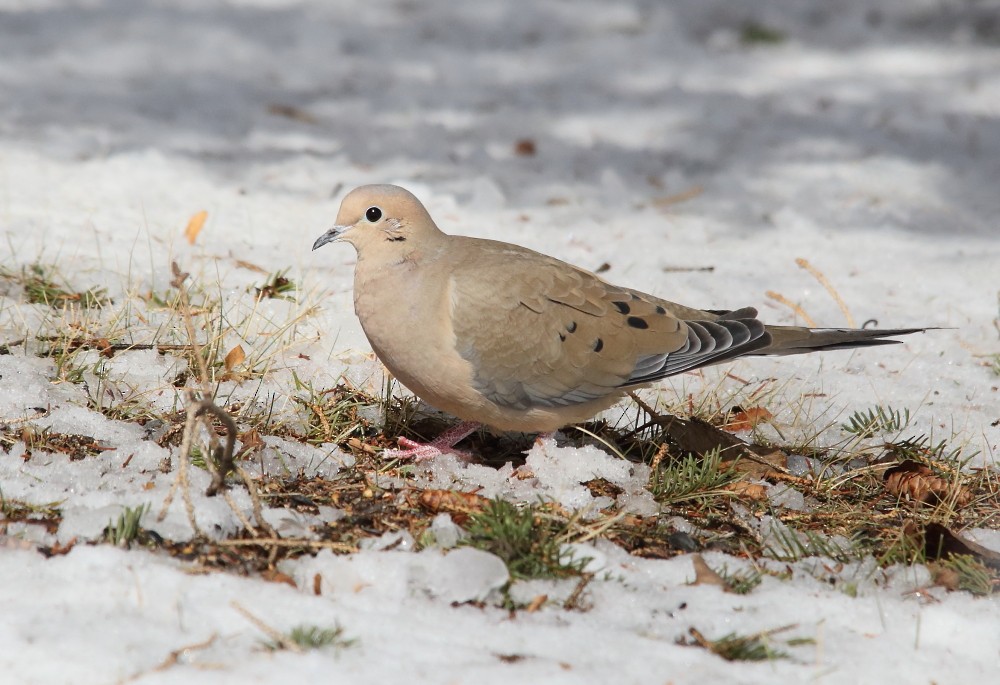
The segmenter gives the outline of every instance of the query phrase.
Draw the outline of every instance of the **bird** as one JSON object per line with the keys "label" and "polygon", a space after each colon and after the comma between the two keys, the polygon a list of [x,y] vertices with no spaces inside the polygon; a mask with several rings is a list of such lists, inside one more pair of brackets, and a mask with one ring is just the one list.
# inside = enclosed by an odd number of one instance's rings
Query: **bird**
{"label": "bird", "polygon": [[704,310],[673,303],[630,288],[611,284],[593,273],[550,256],[507,242],[447,234],[440,230],[422,203],[406,189],[392,185],[363,185],[344,196],[334,226],[314,241],[313,250],[332,242],[348,242],[357,252],[353,287],[354,311],[376,356],[396,379],[429,405],[461,420],[428,444],[401,438],[393,456],[421,460],[451,451],[458,442],[483,425],[502,431],[546,433],[589,419],[616,403],[624,394],[670,376],[749,355],[785,355],[899,343],[891,338],[927,330],[923,328],[872,329],[824,328],[771,325],[760,322],[753,306],[730,310]]}

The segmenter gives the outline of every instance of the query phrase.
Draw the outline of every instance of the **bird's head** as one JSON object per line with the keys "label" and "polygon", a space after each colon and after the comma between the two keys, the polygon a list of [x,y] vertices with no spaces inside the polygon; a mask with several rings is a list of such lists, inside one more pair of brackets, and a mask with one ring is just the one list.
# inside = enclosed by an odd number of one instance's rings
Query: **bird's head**
{"label": "bird's head", "polygon": [[331,242],[344,241],[353,245],[359,253],[379,251],[408,252],[413,244],[441,234],[426,210],[413,194],[401,187],[390,185],[366,185],[354,189],[343,200],[336,220],[336,224],[314,242],[313,250]]}

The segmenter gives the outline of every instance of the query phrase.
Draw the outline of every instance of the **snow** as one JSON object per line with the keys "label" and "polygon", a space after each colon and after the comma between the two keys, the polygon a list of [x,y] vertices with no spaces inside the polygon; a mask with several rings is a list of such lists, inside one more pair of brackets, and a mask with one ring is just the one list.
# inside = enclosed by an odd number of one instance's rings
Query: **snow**
{"label": "snow", "polygon": [[[517,582],[510,591],[516,602],[549,596],[537,611],[509,613],[494,602],[508,575],[499,558],[456,545],[462,531],[443,513],[434,520],[424,549],[407,533],[389,534],[350,556],[323,550],[280,565],[298,586],[195,570],[164,554],[89,545],[124,508],[151,504],[142,526],[176,542],[194,534],[178,496],[161,521],[156,516],[177,474],[160,468],[175,452],[153,442],[165,426],[99,413],[94,404],[182,410],[173,380],[189,372],[181,356],[138,349],[106,359],[96,349],[79,353],[84,383],[68,382],[57,360],[14,342],[64,332],[114,329],[130,343],[185,342],[184,324],[154,301],[168,290],[174,260],[225,314],[224,351],[243,344],[254,379],[221,383],[219,398],[290,423],[303,420],[294,389],[302,381],[321,391],[343,378],[377,391],[383,378],[352,313],[352,251],[336,246],[310,253],[349,188],[367,182],[400,182],[419,196],[445,231],[515,242],[593,269],[608,263],[607,279],[698,307],[756,306],[768,322],[795,323],[792,312],[764,295],[777,290],[823,325],[845,325],[840,308],[794,260],[803,257],[829,277],[859,323],[943,327],[881,350],[744,361],[671,379],[649,393],[650,401],[733,393],[759,384],[783,440],[833,443],[849,413],[878,404],[911,410],[913,431],[964,446],[973,466],[995,465],[1000,444],[1000,379],[988,366],[1000,348],[995,320],[1000,316],[1000,53],[995,0],[971,3],[918,0],[767,0],[747,5],[719,2],[415,2],[288,0],[0,0],[0,268],[17,273],[33,264],[52,265],[73,288],[103,287],[114,305],[91,315],[26,304],[21,287],[1,278],[0,423],[92,437],[100,456],[77,461],[16,442],[0,455],[0,488],[5,499],[62,507],[61,526],[11,525],[0,538],[0,673],[15,683],[281,682],[321,678],[361,682],[740,683],[988,682],[1000,667],[998,600],[932,588],[925,567],[875,568],[861,561],[832,575],[819,558],[787,564],[788,579],[767,576],[748,596],[696,584],[690,558],[641,560],[601,539],[573,549],[596,573],[575,610],[561,608],[578,580]],[[456,489],[529,502],[546,498],[588,516],[613,503],[580,485],[601,477],[622,488],[618,510],[654,514],[644,470],[595,447],[571,448],[540,440],[517,472],[443,458],[417,470],[414,486]],[[251,473],[335,475],[354,461],[336,447],[268,436]],[[735,663],[678,643],[693,626],[711,638],[785,627],[773,640],[791,659]],[[266,650],[267,637],[233,603],[281,632],[298,625],[342,626],[355,645],[298,654]],[[235,534],[241,524],[223,499],[203,497],[208,474],[190,470],[198,525],[214,538]],[[336,521],[344,512],[326,506],[315,518],[271,507],[264,516],[281,534],[308,537],[318,521]],[[282,270],[302,289],[296,302],[250,297],[270,273]],[[748,20],[785,34],[778,44],[745,44],[740,33]],[[776,507],[810,506],[798,492],[778,484],[767,492]],[[182,229],[199,209],[209,217],[194,246]],[[745,571],[746,561],[705,551],[710,566]],[[997,530],[981,528],[963,534],[999,550]],[[47,558],[35,549],[75,539],[72,552]],[[251,501],[238,486],[232,500],[249,517]],[[521,140],[534,142],[535,155],[516,152]],[[756,524],[773,535],[774,519]]]}

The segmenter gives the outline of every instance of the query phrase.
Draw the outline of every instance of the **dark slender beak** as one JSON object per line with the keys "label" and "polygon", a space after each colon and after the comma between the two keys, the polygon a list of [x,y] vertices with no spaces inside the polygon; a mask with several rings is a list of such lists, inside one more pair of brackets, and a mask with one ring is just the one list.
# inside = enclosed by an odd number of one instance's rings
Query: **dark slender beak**
{"label": "dark slender beak", "polygon": [[316,240],[311,248],[314,250],[328,243],[338,240],[345,231],[351,227],[347,226],[335,225]]}

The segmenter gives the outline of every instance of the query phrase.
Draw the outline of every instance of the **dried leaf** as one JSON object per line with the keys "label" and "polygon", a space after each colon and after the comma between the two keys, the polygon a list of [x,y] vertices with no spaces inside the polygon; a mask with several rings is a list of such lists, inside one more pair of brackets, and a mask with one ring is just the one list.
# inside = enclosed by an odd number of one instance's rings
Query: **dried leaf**
{"label": "dried leaf", "polygon": [[107,338],[100,338],[95,341],[95,347],[100,351],[100,355],[107,358],[111,358],[115,355],[115,350]]}
{"label": "dried leaf", "polygon": [[700,554],[695,553],[690,556],[694,567],[696,577],[692,585],[712,585],[720,587],[726,592],[730,592],[730,588],[726,582],[719,574],[709,567]]}
{"label": "dried leaf", "polygon": [[962,538],[946,527],[938,523],[930,523],[924,531],[924,541],[925,553],[928,559],[940,559],[955,555],[971,555],[990,568],[1000,571],[1000,553],[968,540]]}
{"label": "dried leaf", "polygon": [[73,537],[64,544],[57,542],[48,548],[40,548],[39,550],[47,557],[66,555],[73,549],[77,542],[77,537]]}
{"label": "dried leaf", "polygon": [[515,154],[519,156],[534,156],[537,151],[537,147],[535,141],[528,138],[518,140],[515,144],[514,149]]}
{"label": "dried leaf", "polygon": [[548,595],[544,594],[539,595],[535,596],[526,608],[527,613],[534,613],[543,606],[548,599]]}
{"label": "dried leaf", "polygon": [[936,563],[928,566],[932,573],[933,581],[935,585],[941,586],[950,591],[955,591],[959,589],[960,585],[960,577],[957,571],[940,563]]}
{"label": "dried leaf", "polygon": [[595,478],[582,483],[589,491],[592,496],[597,497],[605,496],[614,499],[624,492],[623,488],[611,482],[604,478]]}
{"label": "dried leaf", "polygon": [[227,371],[230,372],[237,366],[241,364],[246,358],[245,352],[241,345],[238,344],[228,352],[224,360],[224,365]]}
{"label": "dried leaf", "polygon": [[727,417],[726,423],[721,428],[734,432],[750,430],[754,428],[761,423],[766,423],[773,419],[773,414],[766,409],[761,407],[754,407],[746,409],[735,407]]}
{"label": "dried leaf", "polygon": [[242,444],[241,451],[248,451],[262,446],[265,444],[256,428],[251,428],[238,436]]}
{"label": "dried leaf", "polygon": [[967,506],[972,500],[972,495],[968,490],[957,483],[937,475],[927,466],[912,460],[906,460],[886,471],[884,478],[886,490],[898,498],[924,503],[935,503],[945,501],[953,501],[957,507]]}
{"label": "dried leaf", "polygon": [[766,490],[766,486],[758,483],[752,483],[744,481],[737,481],[726,485],[723,489],[730,491],[742,498],[758,501],[765,501],[768,499]]}
{"label": "dried leaf", "polygon": [[193,215],[189,221],[185,229],[185,236],[191,246],[195,243],[197,238],[203,227],[207,218],[207,211],[203,210]]}
{"label": "dried leaf", "polygon": [[372,446],[362,442],[361,440],[355,437],[353,437],[348,439],[347,444],[352,449],[364,452],[373,455],[378,451]]}
{"label": "dried leaf", "polygon": [[257,272],[263,274],[268,274],[267,270],[252,263],[247,261],[237,259],[235,262],[237,267]]}
{"label": "dried leaf", "polygon": [[272,568],[264,571],[261,575],[262,579],[272,582],[284,583],[293,587],[297,587],[297,586],[293,578],[289,575]]}
{"label": "dried leaf", "polygon": [[673,205],[681,203],[695,198],[701,195],[704,191],[702,187],[698,186],[694,186],[688,189],[671,195],[659,197],[653,199],[653,205],[659,209],[666,209]]}
{"label": "dried leaf", "polygon": [[301,108],[291,105],[279,103],[268,104],[267,110],[270,114],[309,124],[315,124],[319,122],[312,114]]}
{"label": "dried leaf", "polygon": [[455,522],[460,525],[466,521],[471,514],[481,512],[490,501],[489,499],[473,493],[436,489],[422,491],[417,498],[417,504],[432,513],[450,513]]}

